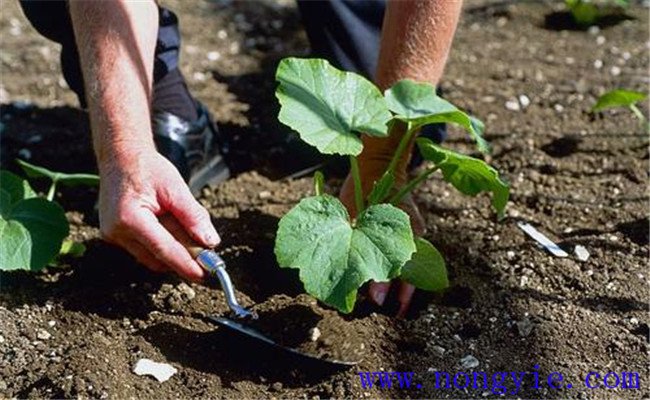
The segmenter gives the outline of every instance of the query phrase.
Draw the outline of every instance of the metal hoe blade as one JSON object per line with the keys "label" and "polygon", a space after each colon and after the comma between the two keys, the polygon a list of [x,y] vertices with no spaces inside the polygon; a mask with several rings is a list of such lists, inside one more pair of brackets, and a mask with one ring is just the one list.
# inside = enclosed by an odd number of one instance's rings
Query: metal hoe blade
{"label": "metal hoe blade", "polygon": [[[257,315],[239,304],[236,298],[234,288],[228,274],[225,269],[226,263],[216,252],[206,249],[197,254],[196,261],[207,271],[217,276],[221,284],[229,306],[236,318],[243,320],[248,318],[253,319],[258,319]],[[322,358],[306,353],[300,351],[296,349],[283,346],[256,330],[232,319],[215,316],[208,316],[208,319],[223,327],[225,327],[235,332],[261,341],[271,346],[280,348],[290,353],[313,360],[329,364],[341,366],[350,366],[358,364],[358,361],[345,361]]]}

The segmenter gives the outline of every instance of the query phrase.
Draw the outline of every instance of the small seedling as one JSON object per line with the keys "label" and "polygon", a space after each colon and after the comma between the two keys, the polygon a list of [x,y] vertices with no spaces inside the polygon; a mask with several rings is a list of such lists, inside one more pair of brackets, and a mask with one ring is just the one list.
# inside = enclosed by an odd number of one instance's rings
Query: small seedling
{"label": "small seedling", "polygon": [[596,103],[591,110],[593,113],[613,108],[628,108],[639,119],[640,123],[650,131],[650,124],[636,104],[647,98],[647,93],[633,91],[622,89],[617,89],[607,92],[599,97]]}
{"label": "small seedling", "polygon": [[8,171],[0,170],[0,242],[0,270],[20,270],[37,271],[42,269],[59,255],[80,256],[85,250],[85,245],[64,239],[69,235],[69,225],[62,208],[53,200],[57,183],[69,185],[96,185],[99,179],[96,175],[84,174],[66,174],[52,171],[17,160],[29,177],[46,177],[53,180],[46,198],[39,197],[26,180]]}
{"label": "small seedling", "polygon": [[565,5],[571,14],[574,20],[578,26],[586,28],[595,24],[605,16],[629,7],[629,0],[602,0],[598,1],[590,0],[565,0]]}
{"label": "small seedling", "polygon": [[[434,86],[409,80],[402,80],[382,94],[374,84],[359,75],[334,68],[326,60],[287,58],[280,63],[276,76],[279,86],[275,94],[281,105],[279,120],[297,132],[300,138],[324,154],[339,154],[349,158],[354,187],[356,218],[352,220],[345,207],[338,199],[323,192],[323,176],[319,172],[314,177],[315,195],[302,200],[280,220],[275,245],[275,253],[280,267],[297,268],[307,292],[344,313],[352,312],[358,289],[369,280],[384,282],[399,277],[421,289],[439,291],[449,286],[443,257],[434,246],[423,238],[414,237],[408,215],[397,207],[405,196],[437,171],[441,171],[444,179],[465,195],[474,196],[482,192],[491,192],[493,205],[501,219],[509,196],[509,188],[496,171],[482,160],[460,154],[422,138],[415,140],[423,158],[431,162],[431,166],[401,188],[395,186],[395,169],[413,137],[425,125],[443,122],[456,124],[464,128],[476,142],[481,153],[490,150],[482,136],[483,124],[436,95]],[[393,129],[399,129],[400,124],[406,131],[382,177],[376,181],[371,192],[364,199],[357,157],[363,149],[360,133],[377,137],[387,137]]]}

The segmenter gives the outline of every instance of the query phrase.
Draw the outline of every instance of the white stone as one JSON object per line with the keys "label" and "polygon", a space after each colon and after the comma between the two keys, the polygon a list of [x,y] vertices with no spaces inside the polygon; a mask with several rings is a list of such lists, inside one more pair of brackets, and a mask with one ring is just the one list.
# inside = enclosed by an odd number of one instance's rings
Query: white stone
{"label": "white stone", "polygon": [[603,61],[599,59],[596,59],[593,64],[596,69],[601,69],[603,66]]}
{"label": "white stone", "polygon": [[470,369],[475,368],[479,366],[479,360],[473,356],[471,355],[467,355],[460,360],[460,364],[462,368],[466,369]]}
{"label": "white stone", "polygon": [[42,340],[46,340],[50,339],[52,335],[48,332],[44,330],[39,330],[36,335],[38,339]]}
{"label": "white stone", "polygon": [[133,370],[135,374],[140,376],[145,375],[149,375],[153,377],[160,382],[165,382],[178,372],[176,368],[168,364],[164,363],[159,363],[149,359],[144,358],[138,360]]}
{"label": "white stone", "polygon": [[318,327],[313,327],[315,328],[310,329],[309,333],[310,335],[310,340],[314,342],[318,340],[321,335],[321,333]]}
{"label": "white stone", "polygon": [[599,46],[600,45],[604,44],[606,40],[604,36],[601,35],[596,38],[596,42]]}
{"label": "white stone", "polygon": [[207,53],[207,59],[211,61],[215,61],[220,59],[221,57],[221,56],[220,52],[216,51],[212,51]]}
{"label": "white stone", "polygon": [[525,108],[529,106],[531,102],[529,97],[524,94],[523,94],[519,96],[519,103],[520,103],[522,108]]}
{"label": "white stone", "polygon": [[590,256],[590,254],[585,247],[581,245],[577,245],[574,249],[574,252],[577,257],[580,261],[587,261]]}
{"label": "white stone", "polygon": [[519,111],[520,109],[520,105],[518,101],[516,100],[510,100],[505,103],[505,108],[512,111]]}
{"label": "white stone", "polygon": [[613,76],[617,76],[621,74],[621,68],[617,66],[612,66],[610,70],[611,75]]}

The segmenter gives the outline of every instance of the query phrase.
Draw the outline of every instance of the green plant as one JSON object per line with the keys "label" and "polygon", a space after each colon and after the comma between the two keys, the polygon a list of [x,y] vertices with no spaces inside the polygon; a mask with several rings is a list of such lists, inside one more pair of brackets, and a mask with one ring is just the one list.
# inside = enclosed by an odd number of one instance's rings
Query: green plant
{"label": "green plant", "polygon": [[601,18],[614,12],[618,12],[622,9],[629,7],[629,0],[603,0],[599,1],[585,0],[565,0],[565,5],[571,14],[576,24],[582,27],[587,27],[596,24]]}
{"label": "green plant", "polygon": [[46,198],[39,197],[26,180],[8,171],[0,170],[0,270],[18,270],[39,271],[59,255],[79,256],[85,251],[83,244],[63,239],[69,234],[69,225],[63,210],[53,199],[57,183],[69,185],[96,185],[99,179],[96,175],[82,174],[66,174],[55,172],[17,160],[29,177],[46,177],[53,180]]}
{"label": "green plant", "polygon": [[[436,248],[423,238],[414,237],[408,215],[397,207],[405,196],[437,171],[441,171],[443,178],[464,194],[472,196],[482,192],[492,192],[492,205],[502,219],[510,189],[494,169],[481,160],[460,154],[422,138],[416,140],[420,153],[433,164],[401,188],[394,188],[394,175],[396,166],[414,135],[425,125],[440,122],[457,124],[464,128],[476,142],[480,151],[486,152],[490,149],[482,136],[483,124],[436,95],[434,86],[409,80],[400,81],[383,94],[371,82],[356,74],[338,70],[324,60],[289,58],[280,63],[275,77],[279,83],[276,94],[281,106],[279,120],[297,132],[302,140],[315,147],[322,153],[348,156],[354,183],[357,217],[352,221],[345,207],[338,199],[323,192],[323,177],[321,173],[314,175],[315,196],[304,198],[280,220],[275,245],[275,253],[280,267],[297,268],[307,292],[344,313],[353,310],[358,288],[369,280],[384,281],[399,277],[424,290],[441,290],[448,286],[445,262]],[[375,182],[372,191],[364,199],[357,157],[363,148],[359,133],[386,138],[393,129],[400,129],[400,125],[407,129],[383,176]]]}
{"label": "green plant", "polygon": [[604,94],[598,98],[591,110],[593,112],[598,112],[612,108],[627,108],[632,111],[635,116],[639,119],[640,123],[650,130],[650,125],[645,117],[636,104],[646,99],[647,97],[647,93],[633,91],[622,89],[615,89]]}

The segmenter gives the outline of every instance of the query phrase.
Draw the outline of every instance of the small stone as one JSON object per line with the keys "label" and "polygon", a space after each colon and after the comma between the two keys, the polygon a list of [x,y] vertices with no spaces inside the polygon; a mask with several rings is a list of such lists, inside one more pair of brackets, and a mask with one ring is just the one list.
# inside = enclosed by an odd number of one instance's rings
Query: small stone
{"label": "small stone", "polygon": [[4,336],[0,335],[0,344],[4,343],[5,341]]}
{"label": "small stone", "polygon": [[514,251],[510,250],[511,251],[507,251],[506,256],[509,260],[510,260],[514,259],[516,254],[515,253]]}
{"label": "small stone", "polygon": [[625,61],[629,60],[631,57],[631,53],[626,51],[622,53],[621,56]]}
{"label": "small stone", "polygon": [[54,327],[56,325],[56,321],[52,320],[48,321],[48,326],[50,327]]}
{"label": "small stone", "polygon": [[593,276],[594,272],[594,271],[590,269],[586,271],[585,274],[590,277],[591,276]]}
{"label": "small stone", "polygon": [[221,58],[221,54],[217,51],[212,51],[207,53],[207,59],[211,61],[216,61],[220,59]]}
{"label": "small stone", "polygon": [[559,103],[554,105],[554,108],[556,112],[560,113],[564,111],[564,107],[560,104]]}
{"label": "small stone", "polygon": [[282,390],[283,386],[284,385],[280,382],[276,382],[272,384],[271,387],[274,391],[278,391]]}
{"label": "small stone", "polygon": [[637,318],[633,317],[631,318],[630,318],[629,322],[634,325],[636,325],[640,322],[639,321]]}
{"label": "small stone", "polygon": [[471,355],[467,355],[460,360],[460,364],[462,368],[466,369],[470,369],[475,368],[479,366],[479,360],[473,356]]}
{"label": "small stone", "polygon": [[585,247],[581,245],[577,245],[574,249],[574,252],[578,259],[583,262],[588,260],[590,256],[590,254]]}
{"label": "small stone", "polygon": [[435,345],[431,347],[431,349],[437,356],[441,357],[445,354],[446,350],[446,349],[440,346],[436,345]]}
{"label": "small stone", "polygon": [[520,105],[518,101],[516,100],[510,100],[505,103],[505,108],[512,111],[519,111],[520,109]]}
{"label": "small stone", "polygon": [[228,32],[222,29],[217,32],[217,37],[222,40],[227,38],[228,36]]}
{"label": "small stone", "polygon": [[178,370],[172,366],[168,364],[155,362],[149,359],[144,358],[137,361],[133,371],[136,375],[149,375],[153,377],[160,382],[164,382],[168,380],[172,376],[178,372]]}
{"label": "small stone", "polygon": [[592,26],[590,26],[588,30],[588,33],[592,35],[596,35],[600,32],[600,28],[598,26],[594,25]]}
{"label": "small stone", "polygon": [[521,320],[516,322],[518,332],[520,336],[525,337],[529,336],[530,335],[532,331],[534,326],[532,322],[526,317]]}
{"label": "small stone", "polygon": [[178,290],[181,294],[186,300],[192,300],[195,298],[196,294],[194,290],[187,284],[183,282],[184,283],[180,283],[177,287]]}
{"label": "small stone", "polygon": [[267,199],[271,198],[272,196],[271,192],[267,190],[266,190],[258,193],[259,198],[264,200]]}
{"label": "small stone", "polygon": [[601,45],[605,43],[606,41],[605,37],[601,35],[596,38],[596,43],[599,45]]}
{"label": "small stone", "polygon": [[529,98],[529,97],[524,94],[523,94],[519,96],[519,103],[520,103],[522,108],[525,108],[529,106],[531,102]]}
{"label": "small stone", "polygon": [[313,327],[315,328],[310,329],[309,333],[310,337],[310,340],[314,342],[318,340],[318,339],[321,335],[321,333],[318,327]]}
{"label": "small stone", "polygon": [[617,76],[621,74],[621,68],[617,66],[612,66],[610,70],[611,75],[613,76]]}
{"label": "small stone", "polygon": [[601,69],[603,66],[603,61],[599,59],[598,59],[594,61],[594,64],[593,64],[596,69]]}
{"label": "small stone", "polygon": [[38,339],[42,340],[46,340],[50,339],[52,335],[48,332],[44,330],[39,330],[36,335]]}

